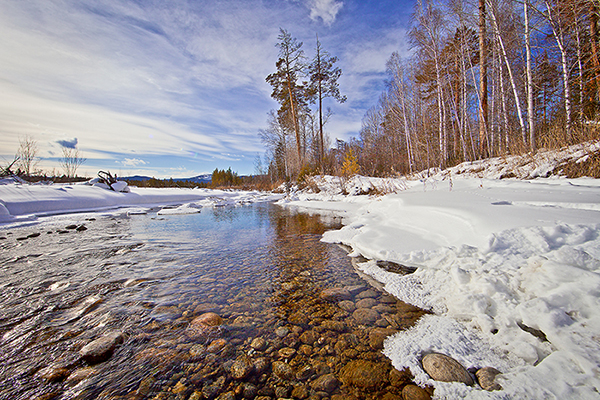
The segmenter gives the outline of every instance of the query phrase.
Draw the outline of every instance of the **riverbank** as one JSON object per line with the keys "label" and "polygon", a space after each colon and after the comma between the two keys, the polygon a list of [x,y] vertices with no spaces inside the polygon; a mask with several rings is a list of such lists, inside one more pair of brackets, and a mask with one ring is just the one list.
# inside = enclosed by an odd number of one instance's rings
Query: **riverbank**
{"label": "riverbank", "polygon": [[[600,344],[597,334],[600,328],[600,205],[600,180],[587,178],[499,179],[498,169],[484,169],[475,174],[461,174],[451,171],[438,171],[422,179],[377,180],[360,176],[343,182],[333,177],[316,178],[310,185],[312,189],[296,192],[278,204],[306,211],[337,214],[343,217],[344,226],[341,230],[325,232],[323,241],[351,246],[351,256],[362,256],[368,260],[357,264],[360,269],[383,284],[386,291],[403,301],[431,311],[409,330],[397,333],[386,340],[384,351],[398,370],[409,367],[418,384],[435,386],[435,398],[597,398],[600,390]],[[431,352],[444,353],[456,359],[469,369],[491,366],[503,372],[496,379],[504,390],[490,392],[460,384],[433,381],[422,369],[421,358]],[[379,267],[377,261],[388,261],[416,269],[411,275],[401,275]],[[389,192],[383,196],[367,196],[360,193],[383,192]],[[538,162],[538,173],[544,169]]]}

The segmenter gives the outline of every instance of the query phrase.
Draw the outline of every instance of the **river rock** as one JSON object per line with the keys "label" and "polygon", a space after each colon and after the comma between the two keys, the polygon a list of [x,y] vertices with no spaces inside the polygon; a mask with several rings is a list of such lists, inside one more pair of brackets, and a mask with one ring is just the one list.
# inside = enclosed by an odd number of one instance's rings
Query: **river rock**
{"label": "river rock", "polygon": [[388,364],[359,359],[361,360],[354,360],[345,365],[340,372],[341,381],[346,385],[355,386],[359,388],[372,390],[380,387],[387,383],[388,369],[389,369]]}
{"label": "river rock", "polygon": [[227,345],[227,341],[224,339],[220,338],[220,339],[213,340],[206,348],[206,352],[211,353],[218,353]]}
{"label": "river rock", "polygon": [[344,288],[350,292],[352,296],[354,296],[363,291],[367,289],[368,288],[364,285],[355,285],[351,286],[347,286]]}
{"label": "river rock", "polygon": [[298,385],[293,388],[291,395],[293,399],[305,399],[309,397],[310,393],[309,394],[309,389],[304,385]]}
{"label": "river rock", "polygon": [[110,358],[118,344],[123,343],[124,338],[122,332],[111,332],[91,342],[82,348],[79,353],[84,360],[89,363],[94,364],[105,361]]}
{"label": "river rock", "polygon": [[236,359],[232,365],[230,370],[231,376],[235,379],[244,379],[252,373],[254,366],[252,362],[249,358],[243,356]]}
{"label": "river rock", "polygon": [[190,324],[190,327],[213,327],[221,325],[223,321],[221,317],[217,314],[213,312],[207,312],[195,318],[194,318]]}
{"label": "river rock", "polygon": [[85,368],[81,368],[77,369],[71,373],[68,377],[65,382],[70,385],[75,385],[88,378],[97,372],[96,371],[93,367],[83,367]]}
{"label": "river rock", "polygon": [[185,331],[185,335],[194,340],[206,340],[209,336],[215,332],[218,332],[219,327],[223,321],[221,317],[217,314],[212,312],[207,312],[193,319],[190,323],[188,327]]}
{"label": "river rock", "polygon": [[290,331],[288,328],[284,327],[278,327],[275,331],[276,336],[280,337],[278,338],[283,338],[288,335]]}
{"label": "river rock", "polygon": [[374,324],[378,320],[380,316],[378,312],[374,310],[366,308],[360,308],[355,310],[352,315],[355,320],[360,324],[365,325],[369,325]]}
{"label": "river rock", "polygon": [[64,380],[70,374],[67,368],[56,366],[49,366],[44,368],[37,372],[37,375],[50,382],[58,382]]}
{"label": "river rock", "polygon": [[492,367],[485,367],[480,369],[476,372],[476,376],[479,384],[482,388],[488,391],[502,390],[502,386],[494,381],[497,375],[502,373],[496,369]]}
{"label": "river rock", "polygon": [[373,328],[369,333],[369,344],[373,349],[378,350],[383,349],[383,344],[386,337],[396,333],[396,330],[387,328]]}
{"label": "river rock", "polygon": [[268,343],[267,342],[264,338],[260,337],[254,338],[250,345],[252,348],[258,351],[263,351],[268,347]]}
{"label": "river rock", "polygon": [[426,354],[422,361],[423,368],[434,380],[446,382],[462,382],[469,386],[475,384],[471,376],[465,368],[457,361],[447,355],[436,353]]}
{"label": "river rock", "polygon": [[365,298],[356,302],[356,308],[370,308],[374,307],[377,303],[377,301],[375,299],[371,298]]}
{"label": "river rock", "polygon": [[378,294],[375,290],[371,289],[367,289],[357,294],[356,297],[358,299],[371,298],[375,298],[379,295]]}
{"label": "river rock", "polygon": [[326,320],[321,323],[321,326],[327,330],[340,332],[344,332],[346,329],[346,325],[345,323],[341,321],[331,320]]}
{"label": "river rock", "polygon": [[348,312],[353,312],[356,308],[356,307],[353,301],[349,300],[345,300],[338,303],[338,305],[339,307]]}
{"label": "river rock", "polygon": [[271,364],[269,359],[264,357],[261,357],[254,360],[253,363],[254,368],[255,372],[257,375],[261,375],[269,370]]}
{"label": "river rock", "polygon": [[344,288],[329,288],[322,291],[320,297],[325,300],[332,301],[351,300],[352,296],[348,289]]}
{"label": "river rock", "polygon": [[284,347],[278,350],[278,354],[281,358],[288,359],[289,359],[295,356],[297,352],[294,348],[286,347]]}
{"label": "river rock", "polygon": [[410,384],[404,387],[402,391],[402,396],[404,400],[430,400],[431,398],[430,394],[424,389],[416,385]]}
{"label": "river rock", "polygon": [[339,385],[339,380],[332,374],[326,374],[319,377],[311,383],[311,387],[317,392],[321,391],[322,392],[332,393]]}
{"label": "river rock", "polygon": [[272,369],[274,374],[278,377],[283,380],[289,380],[293,379],[294,375],[293,371],[290,365],[284,362],[279,361],[275,361],[272,365]]}
{"label": "river rock", "polygon": [[303,332],[299,339],[302,343],[307,344],[312,346],[318,338],[318,334],[314,331],[312,330],[308,330],[304,332]]}

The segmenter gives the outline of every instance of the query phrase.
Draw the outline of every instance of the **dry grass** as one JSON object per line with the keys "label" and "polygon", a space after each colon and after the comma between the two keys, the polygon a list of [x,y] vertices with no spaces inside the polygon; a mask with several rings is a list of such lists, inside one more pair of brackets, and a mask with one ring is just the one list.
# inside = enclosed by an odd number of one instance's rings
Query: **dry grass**
{"label": "dry grass", "polygon": [[583,177],[600,178],[600,151],[590,153],[585,157],[578,160],[570,160],[560,164],[554,169],[553,174],[564,176],[568,178],[576,178]]}

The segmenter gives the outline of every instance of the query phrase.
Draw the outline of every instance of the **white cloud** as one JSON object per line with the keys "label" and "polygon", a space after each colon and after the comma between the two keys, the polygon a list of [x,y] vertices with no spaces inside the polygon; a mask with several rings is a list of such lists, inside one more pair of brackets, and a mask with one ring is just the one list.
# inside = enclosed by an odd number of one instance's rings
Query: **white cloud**
{"label": "white cloud", "polygon": [[339,2],[335,0],[310,0],[310,18],[315,21],[320,18],[326,25],[330,25],[334,22],[337,15],[343,5],[343,2]]}
{"label": "white cloud", "polygon": [[121,163],[122,165],[132,167],[136,167],[140,165],[145,165],[148,163],[144,161],[145,160],[134,158],[125,158]]}

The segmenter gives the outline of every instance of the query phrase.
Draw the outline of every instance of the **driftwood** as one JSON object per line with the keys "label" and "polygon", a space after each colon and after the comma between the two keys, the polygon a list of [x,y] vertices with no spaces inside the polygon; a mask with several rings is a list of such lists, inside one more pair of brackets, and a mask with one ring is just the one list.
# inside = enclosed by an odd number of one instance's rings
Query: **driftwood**
{"label": "driftwood", "polygon": [[110,172],[100,171],[98,172],[99,182],[107,185],[110,189],[110,190],[114,190],[111,185],[117,182],[116,176],[113,176]]}
{"label": "driftwood", "polygon": [[8,177],[18,175],[18,173],[15,173],[11,171],[11,169],[14,165],[14,164],[18,162],[19,158],[20,157],[15,157],[15,158],[8,166],[4,167],[0,167],[0,176],[3,177]]}

